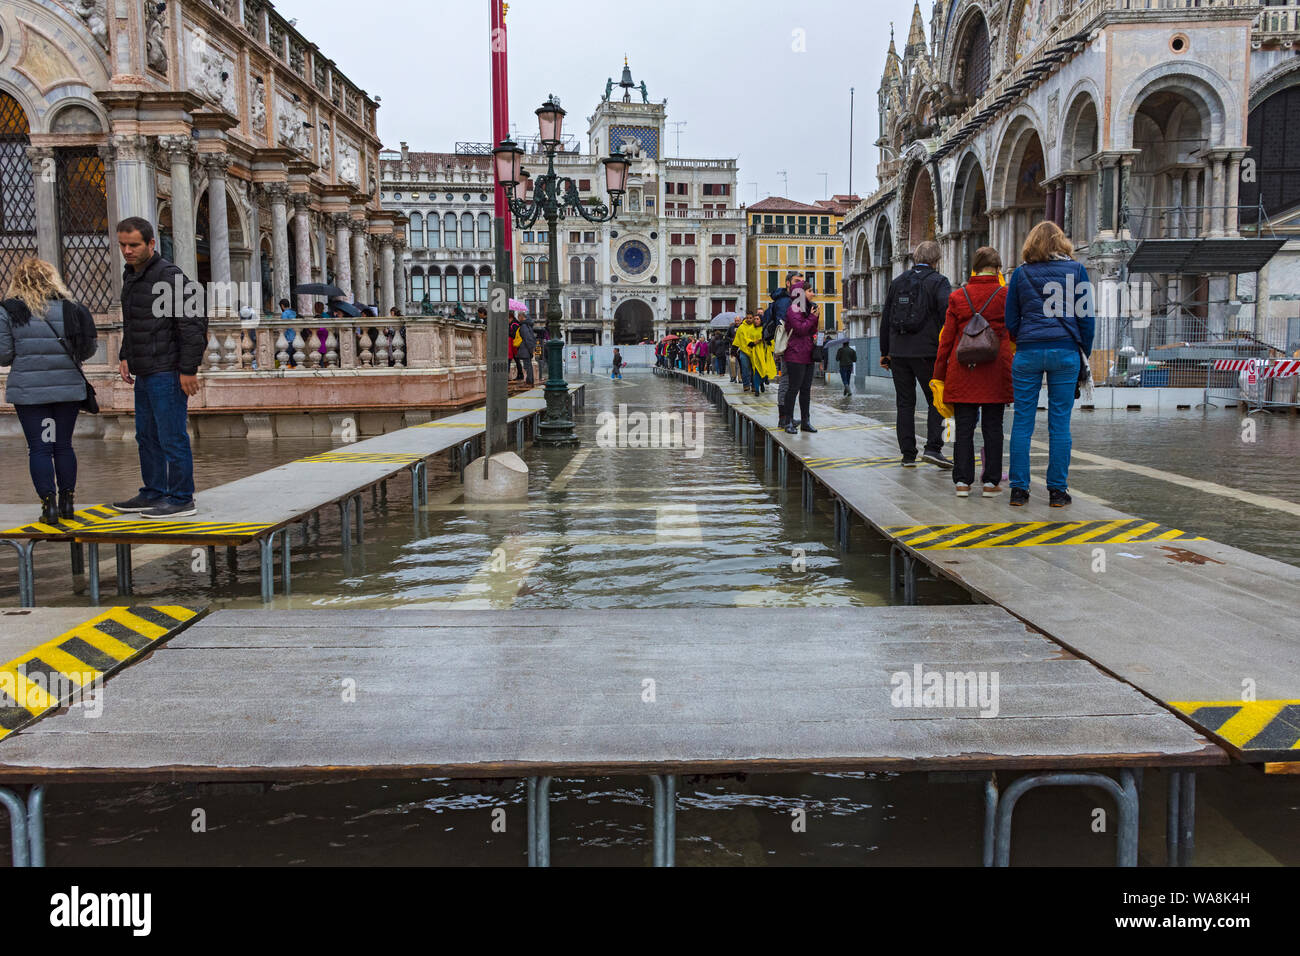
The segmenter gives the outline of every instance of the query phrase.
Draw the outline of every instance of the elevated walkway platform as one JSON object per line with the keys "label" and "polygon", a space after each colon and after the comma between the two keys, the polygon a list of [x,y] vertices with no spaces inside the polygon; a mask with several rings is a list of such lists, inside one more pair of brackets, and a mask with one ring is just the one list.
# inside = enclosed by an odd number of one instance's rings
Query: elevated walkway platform
{"label": "elevated walkway platform", "polygon": [[[291,526],[300,525],[305,535],[308,520],[327,507],[338,507],[344,554],[349,553],[354,533],[359,541],[364,534],[363,493],[373,489],[386,495],[388,481],[406,472],[410,475],[414,507],[427,500],[427,461],[440,453],[452,451],[454,464],[462,470],[484,442],[486,409],[481,408],[329,449],[279,467],[197,493],[197,514],[173,521],[156,521],[118,512],[105,504],[79,510],[77,518],[54,526],[33,522],[33,506],[0,504],[0,540],[16,549],[21,606],[35,605],[35,570],[32,550],[40,541],[71,542],[72,573],[88,572],[91,605],[99,605],[100,593],[98,548],[102,544],[116,545],[118,594],[131,594],[131,546],[151,543],[234,548],[257,541],[260,547],[262,600],[269,602],[274,594],[274,559],[277,542],[281,552],[281,578],[285,594],[291,590]],[[522,449],[530,428],[534,438],[545,403],[542,387],[509,397],[507,422],[515,428],[516,445]],[[585,385],[571,385],[571,400],[581,406]],[[88,561],[80,546],[88,545]]]}
{"label": "elevated walkway platform", "polygon": [[739,385],[676,370],[659,370],[705,390],[727,415],[734,435],[757,452],[759,444],[785,484],[790,460],[802,465],[803,506],[812,511],[818,491],[831,497],[840,547],[849,548],[853,517],[890,542],[896,582],[906,604],[915,603],[918,567],[957,583],[980,602],[998,605],[1062,646],[1144,691],[1243,760],[1275,773],[1300,773],[1300,568],[1199,537],[1194,529],[1171,528],[1079,497],[1066,509],[1049,509],[1042,483],[1036,483],[1027,507],[1010,509],[1006,489],[998,498],[955,498],[950,472],[929,465],[903,469],[893,426],[817,404],[813,417],[819,433],[790,435],[776,428],[775,396],[747,396]]}
{"label": "elevated walkway platform", "polygon": [[[672,864],[677,774],[885,771],[962,774],[983,791],[985,864],[1009,862],[1012,812],[1019,795],[1037,786],[1079,785],[1104,789],[1119,807],[1117,862],[1136,864],[1140,770],[1165,768],[1174,799],[1168,822],[1171,858],[1185,863],[1191,847],[1191,770],[1228,761],[1222,750],[1131,687],[1055,646],[997,607],[725,609],[586,611],[217,611],[197,621],[109,680],[104,713],[88,721],[75,708],[52,714],[0,741],[0,779],[13,820],[23,820],[31,860],[43,859],[29,831],[42,831],[32,798],[47,786],[136,781],[294,781],[351,778],[530,777],[530,859],[549,861],[548,786],[554,776],[648,775],[655,791],[655,861]],[[9,651],[67,641],[69,610],[0,613],[0,645]],[[996,771],[1030,771],[1000,791]],[[91,619],[68,632],[84,638],[103,626]]]}

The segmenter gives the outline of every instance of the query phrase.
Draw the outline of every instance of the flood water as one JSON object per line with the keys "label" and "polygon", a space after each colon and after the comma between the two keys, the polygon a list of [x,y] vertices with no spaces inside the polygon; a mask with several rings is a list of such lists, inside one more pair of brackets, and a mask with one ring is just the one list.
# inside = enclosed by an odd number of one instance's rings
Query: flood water
{"label": "flood water", "polygon": [[[578,415],[581,450],[526,450],[534,493],[524,508],[471,509],[461,503],[455,474],[432,480],[427,513],[413,517],[405,480],[392,483],[387,509],[366,503],[366,539],[343,566],[336,515],[323,514],[321,540],[295,544],[292,597],[276,596],[276,606],[301,608],[599,608],[888,605],[888,548],[855,524],[850,554],[835,550],[830,511],[801,512],[797,477],[783,493],[758,454],[752,457],[732,441],[721,417],[697,390],[632,371],[620,382],[588,377],[587,405]],[[525,861],[524,783],[426,780],[234,787],[143,785],[53,787],[46,807],[50,865],[173,864],[520,864]],[[920,774],[805,774],[680,781],[677,865],[979,864],[982,812],[979,785]],[[1196,411],[1161,417],[1136,413],[1094,413],[1076,418],[1075,450],[1225,486],[1221,494],[1076,458],[1071,489],[1102,498],[1120,509],[1300,565],[1295,516],[1232,499],[1232,488],[1296,502],[1293,465],[1300,457],[1300,418],[1259,416],[1254,444],[1242,442],[1238,415]],[[1300,863],[1300,780],[1268,779],[1245,767],[1199,774],[1198,863]],[[651,813],[647,781],[636,778],[557,780],[552,787],[553,864],[635,865],[649,862]],[[1013,862],[1109,864],[1114,837],[1092,833],[1092,810],[1099,798],[1083,790],[1031,792],[1018,807]],[[241,550],[237,571],[220,558],[215,584],[192,568],[189,550],[136,548],[134,601],[260,608],[255,550]],[[621,406],[628,412],[671,409],[698,414],[704,427],[702,451],[598,448],[595,418]],[[322,450],[319,441],[205,441],[195,444],[196,477],[201,490]],[[130,494],[139,478],[133,443],[82,442],[79,501],[88,504]],[[67,593],[66,550],[45,545],[38,549],[38,604],[85,606],[84,594]],[[1152,772],[1144,789],[1142,852],[1145,863],[1163,863],[1163,780]],[[892,398],[878,381],[851,399],[818,385],[813,399],[892,422]],[[24,457],[12,438],[0,463],[0,479],[9,489],[29,489]],[[922,604],[967,603],[964,591],[931,581],[921,586]],[[0,557],[0,605],[17,604],[11,557]],[[506,833],[494,832],[492,810],[506,807]],[[494,556],[504,554],[508,574],[485,573]],[[792,829],[792,809],[806,812],[806,832]],[[191,827],[197,808],[206,815],[206,833]],[[105,600],[114,600],[111,569],[105,567]]]}

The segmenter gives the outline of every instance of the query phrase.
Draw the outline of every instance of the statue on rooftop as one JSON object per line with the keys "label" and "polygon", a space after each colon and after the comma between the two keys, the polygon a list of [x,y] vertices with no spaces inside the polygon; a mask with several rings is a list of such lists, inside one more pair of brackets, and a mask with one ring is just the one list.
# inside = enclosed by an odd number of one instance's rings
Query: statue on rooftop
{"label": "statue on rooftop", "polygon": [[640,84],[639,88],[643,99],[643,103],[648,104],[648,90],[644,79]]}
{"label": "statue on rooftop", "polygon": [[612,78],[607,78],[607,83],[603,100],[608,102],[612,94],[613,83]]}

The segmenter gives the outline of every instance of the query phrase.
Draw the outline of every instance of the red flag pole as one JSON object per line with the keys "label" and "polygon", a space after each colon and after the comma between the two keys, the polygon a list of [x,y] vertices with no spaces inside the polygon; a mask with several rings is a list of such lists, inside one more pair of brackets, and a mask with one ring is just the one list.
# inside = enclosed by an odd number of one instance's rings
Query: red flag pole
{"label": "red flag pole", "polygon": [[[509,136],[507,41],[504,0],[490,0],[491,13],[490,43],[492,87],[492,143],[494,147]],[[511,215],[504,190],[498,187],[494,190],[495,217],[502,225],[502,246],[504,250],[504,263],[498,263],[499,280],[508,281],[513,294],[513,232]]]}

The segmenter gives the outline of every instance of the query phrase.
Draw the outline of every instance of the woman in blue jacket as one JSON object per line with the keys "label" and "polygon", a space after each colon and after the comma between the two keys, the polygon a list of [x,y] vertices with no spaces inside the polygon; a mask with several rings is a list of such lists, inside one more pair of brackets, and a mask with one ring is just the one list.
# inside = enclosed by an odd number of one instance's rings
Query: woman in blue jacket
{"label": "woman in blue jacket", "polygon": [[1046,220],[1032,229],[1021,252],[1025,263],[1016,269],[1008,284],[1004,324],[1017,348],[1011,367],[1015,408],[1010,443],[1010,506],[1023,506],[1029,500],[1029,452],[1043,379],[1047,378],[1049,445],[1047,480],[1050,507],[1064,507],[1072,501],[1068,493],[1068,468],[1071,450],[1070,420],[1082,365],[1092,350],[1095,322],[1091,284],[1086,269],[1073,258],[1073,245],[1056,224]]}

